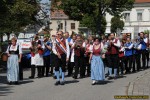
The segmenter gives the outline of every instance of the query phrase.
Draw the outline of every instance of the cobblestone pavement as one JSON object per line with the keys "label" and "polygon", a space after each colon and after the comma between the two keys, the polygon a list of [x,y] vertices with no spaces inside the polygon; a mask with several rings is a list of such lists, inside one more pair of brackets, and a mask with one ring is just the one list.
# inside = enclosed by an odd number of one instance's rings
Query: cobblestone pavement
{"label": "cobblestone pavement", "polygon": [[[143,74],[139,76],[136,77],[135,80],[134,80],[131,82],[130,82],[128,91],[128,95],[146,95],[150,96],[150,70],[146,70],[148,71],[143,72]],[[145,99],[140,99],[143,100]],[[148,100],[150,100],[149,98]]]}

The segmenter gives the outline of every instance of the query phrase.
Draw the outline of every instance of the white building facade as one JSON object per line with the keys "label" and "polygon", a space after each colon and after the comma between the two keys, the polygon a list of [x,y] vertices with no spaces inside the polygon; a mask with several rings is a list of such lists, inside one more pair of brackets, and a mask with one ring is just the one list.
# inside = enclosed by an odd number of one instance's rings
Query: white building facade
{"label": "white building facade", "polygon": [[[135,7],[130,10],[132,11],[127,11],[123,12],[125,25],[124,30],[123,29],[122,33],[131,33],[131,37],[133,38],[137,36],[139,32],[143,32],[147,30],[150,30],[150,2],[135,2],[134,6]],[[112,16],[111,15],[107,13],[106,16],[107,24],[106,33],[110,33],[111,21]]]}

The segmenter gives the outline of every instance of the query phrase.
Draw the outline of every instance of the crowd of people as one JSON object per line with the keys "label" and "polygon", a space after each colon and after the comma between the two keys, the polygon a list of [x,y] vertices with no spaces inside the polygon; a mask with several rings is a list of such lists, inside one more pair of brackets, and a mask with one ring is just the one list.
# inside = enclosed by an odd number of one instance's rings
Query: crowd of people
{"label": "crowd of people", "polygon": [[[62,31],[58,31],[55,36],[51,38],[44,36],[43,40],[39,39],[38,33],[34,38],[32,42],[32,46],[30,47],[31,55],[31,74],[30,79],[34,79],[36,75],[36,67],[37,69],[37,78],[48,77],[51,75],[56,79],[55,85],[65,85],[65,75],[68,77],[72,77],[75,79],[89,77],[91,77],[92,85],[96,85],[95,84],[100,81],[104,81],[107,77],[107,79],[117,79],[121,75],[138,72],[138,71],[143,70],[149,67],[148,62],[149,64],[149,47],[150,47],[148,35],[140,32],[138,37],[131,41],[131,37],[126,34],[122,34],[122,38],[117,38],[114,33],[112,33],[105,37],[100,39],[90,36],[89,35],[87,39],[82,37],[82,35],[76,34],[72,34],[70,37],[68,32],[63,33]],[[21,47],[16,43],[17,39],[12,37],[11,43],[8,47],[6,53],[8,54],[7,69],[7,79],[9,84],[18,84],[19,80],[19,62],[21,62],[22,52]]]}

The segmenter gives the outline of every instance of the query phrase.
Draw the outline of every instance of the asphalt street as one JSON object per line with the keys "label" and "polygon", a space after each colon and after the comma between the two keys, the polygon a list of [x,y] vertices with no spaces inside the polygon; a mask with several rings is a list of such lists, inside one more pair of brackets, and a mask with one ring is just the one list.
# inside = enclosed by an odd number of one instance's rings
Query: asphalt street
{"label": "asphalt street", "polygon": [[102,84],[99,84],[92,86],[91,83],[92,82],[89,77],[87,78],[82,79],[78,79],[76,80],[70,77],[65,79],[66,80],[66,84],[63,86],[56,86],[54,85],[55,81],[52,77],[48,77],[37,79],[39,78],[33,79],[28,79],[28,76],[30,76],[30,71],[24,71],[24,79],[21,83],[20,81],[20,85],[11,85],[11,86],[6,84],[6,73],[0,73],[0,100],[114,100],[114,96],[117,95],[126,95],[128,90],[129,83],[133,81],[138,77],[139,77],[145,73],[150,71],[150,69],[146,69],[148,70],[141,71],[137,73],[125,75],[123,78],[120,78],[116,80],[111,80],[107,81]]}

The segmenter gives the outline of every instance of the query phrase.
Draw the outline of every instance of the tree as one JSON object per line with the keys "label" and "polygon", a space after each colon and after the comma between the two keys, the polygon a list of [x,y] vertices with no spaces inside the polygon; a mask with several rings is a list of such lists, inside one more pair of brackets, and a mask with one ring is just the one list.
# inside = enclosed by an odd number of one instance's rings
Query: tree
{"label": "tree", "polygon": [[117,33],[118,28],[121,32],[123,29],[124,25],[124,21],[120,19],[122,18],[119,16],[114,16],[111,20],[111,32],[113,33]]}
{"label": "tree", "polygon": [[[33,24],[35,21],[34,14],[35,16],[38,10],[38,6],[35,0],[1,0],[0,7],[3,9],[0,12],[0,23],[1,21],[0,26],[1,26],[0,28],[0,32],[3,33],[7,34],[9,40],[9,35],[13,32],[18,32],[23,30],[25,26],[30,25],[28,24]],[[34,3],[32,2],[35,1]]]}
{"label": "tree", "polygon": [[102,25],[102,21],[104,16],[105,16],[106,12],[110,13],[112,15],[117,15],[122,14],[120,13],[126,10],[130,10],[133,6],[134,2],[134,0],[53,0],[56,2],[61,1],[61,4],[58,6],[59,8],[64,10],[65,14],[67,14],[70,18],[71,19],[81,21],[86,15],[91,16],[92,16],[95,21],[93,22],[96,22],[96,30],[99,34],[103,32],[101,32]]}
{"label": "tree", "polygon": [[[94,33],[98,32],[96,30],[96,21],[95,23],[96,19],[95,21],[94,17],[86,15],[86,17],[85,15],[81,21],[80,20],[80,25],[84,26],[82,27],[87,27],[92,30],[93,34]],[[103,17],[102,19],[101,26],[101,30],[100,28],[101,33],[105,33],[107,23],[105,17]]]}

